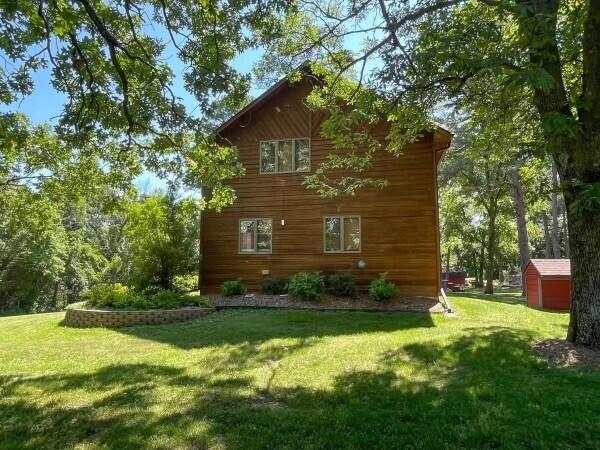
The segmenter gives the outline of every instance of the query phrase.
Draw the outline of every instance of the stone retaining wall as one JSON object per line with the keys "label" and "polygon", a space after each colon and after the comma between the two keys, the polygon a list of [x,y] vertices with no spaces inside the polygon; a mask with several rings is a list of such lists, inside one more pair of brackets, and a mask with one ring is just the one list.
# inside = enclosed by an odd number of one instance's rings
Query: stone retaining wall
{"label": "stone retaining wall", "polygon": [[207,315],[215,311],[213,307],[189,307],[187,308],[156,310],[124,311],[94,310],[82,309],[67,309],[63,324],[67,326],[84,328],[97,327],[115,328],[141,325],[145,325],[166,324],[176,322],[191,320]]}

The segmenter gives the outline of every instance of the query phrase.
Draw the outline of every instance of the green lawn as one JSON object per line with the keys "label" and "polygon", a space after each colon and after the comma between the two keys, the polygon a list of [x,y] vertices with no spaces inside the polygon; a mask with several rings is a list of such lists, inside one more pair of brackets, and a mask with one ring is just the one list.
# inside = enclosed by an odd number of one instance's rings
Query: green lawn
{"label": "green lawn", "polygon": [[101,329],[80,330],[60,327],[61,313],[0,318],[0,449],[9,448],[288,448],[425,448],[440,447],[499,448],[600,448],[600,372],[549,368],[529,351],[531,343],[544,338],[565,336],[568,315],[527,309],[517,296],[506,293],[493,298],[471,294],[450,297],[457,317],[399,314],[245,310],[220,312],[198,321],[174,325],[111,330]]}

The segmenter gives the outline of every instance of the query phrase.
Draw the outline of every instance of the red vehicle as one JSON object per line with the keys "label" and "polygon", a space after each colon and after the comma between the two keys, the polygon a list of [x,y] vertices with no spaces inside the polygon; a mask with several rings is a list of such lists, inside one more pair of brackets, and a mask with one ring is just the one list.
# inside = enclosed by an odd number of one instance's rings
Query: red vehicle
{"label": "red vehicle", "polygon": [[442,279],[442,284],[445,288],[449,289],[454,292],[461,292],[465,290],[466,284],[466,275],[467,275],[465,271],[453,271],[447,272],[443,271],[441,279]]}

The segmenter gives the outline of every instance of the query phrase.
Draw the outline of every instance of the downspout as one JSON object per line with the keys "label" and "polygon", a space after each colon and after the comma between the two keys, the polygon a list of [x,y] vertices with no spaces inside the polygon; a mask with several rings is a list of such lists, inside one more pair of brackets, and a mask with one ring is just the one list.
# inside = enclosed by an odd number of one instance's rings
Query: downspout
{"label": "downspout", "polygon": [[441,274],[442,267],[441,264],[441,239],[439,223],[439,196],[437,170],[439,164],[446,151],[451,146],[451,139],[447,141],[445,145],[440,148],[435,148],[435,131],[434,133],[434,171],[435,193],[435,214],[437,234],[437,253],[436,257],[437,263],[437,276],[438,286],[442,295],[444,304],[442,305],[445,309],[447,313],[452,313],[451,307],[442,285]]}
{"label": "downspout", "polygon": [[[203,256],[203,244],[202,246],[203,234],[202,232],[203,228],[203,211],[204,210],[200,209],[198,221],[199,227],[198,234],[199,232],[198,241],[198,281],[197,288],[200,293],[201,288],[202,284],[202,278]],[[202,198],[204,196],[205,192],[202,186],[200,188]]]}

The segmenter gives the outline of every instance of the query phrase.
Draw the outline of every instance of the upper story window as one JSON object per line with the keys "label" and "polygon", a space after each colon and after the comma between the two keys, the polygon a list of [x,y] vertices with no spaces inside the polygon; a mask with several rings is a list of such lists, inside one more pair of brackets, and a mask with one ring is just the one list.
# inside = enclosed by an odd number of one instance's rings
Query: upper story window
{"label": "upper story window", "polygon": [[239,222],[239,249],[241,253],[272,253],[272,220],[269,218],[259,218],[257,219],[241,219]]}
{"label": "upper story window", "polygon": [[324,218],[324,251],[327,253],[333,253],[352,252],[357,253],[361,251],[361,225],[359,216],[330,216]]}
{"label": "upper story window", "polygon": [[266,141],[261,141],[260,146],[260,173],[275,173],[308,172],[310,169],[310,140],[306,138],[294,139]]}

